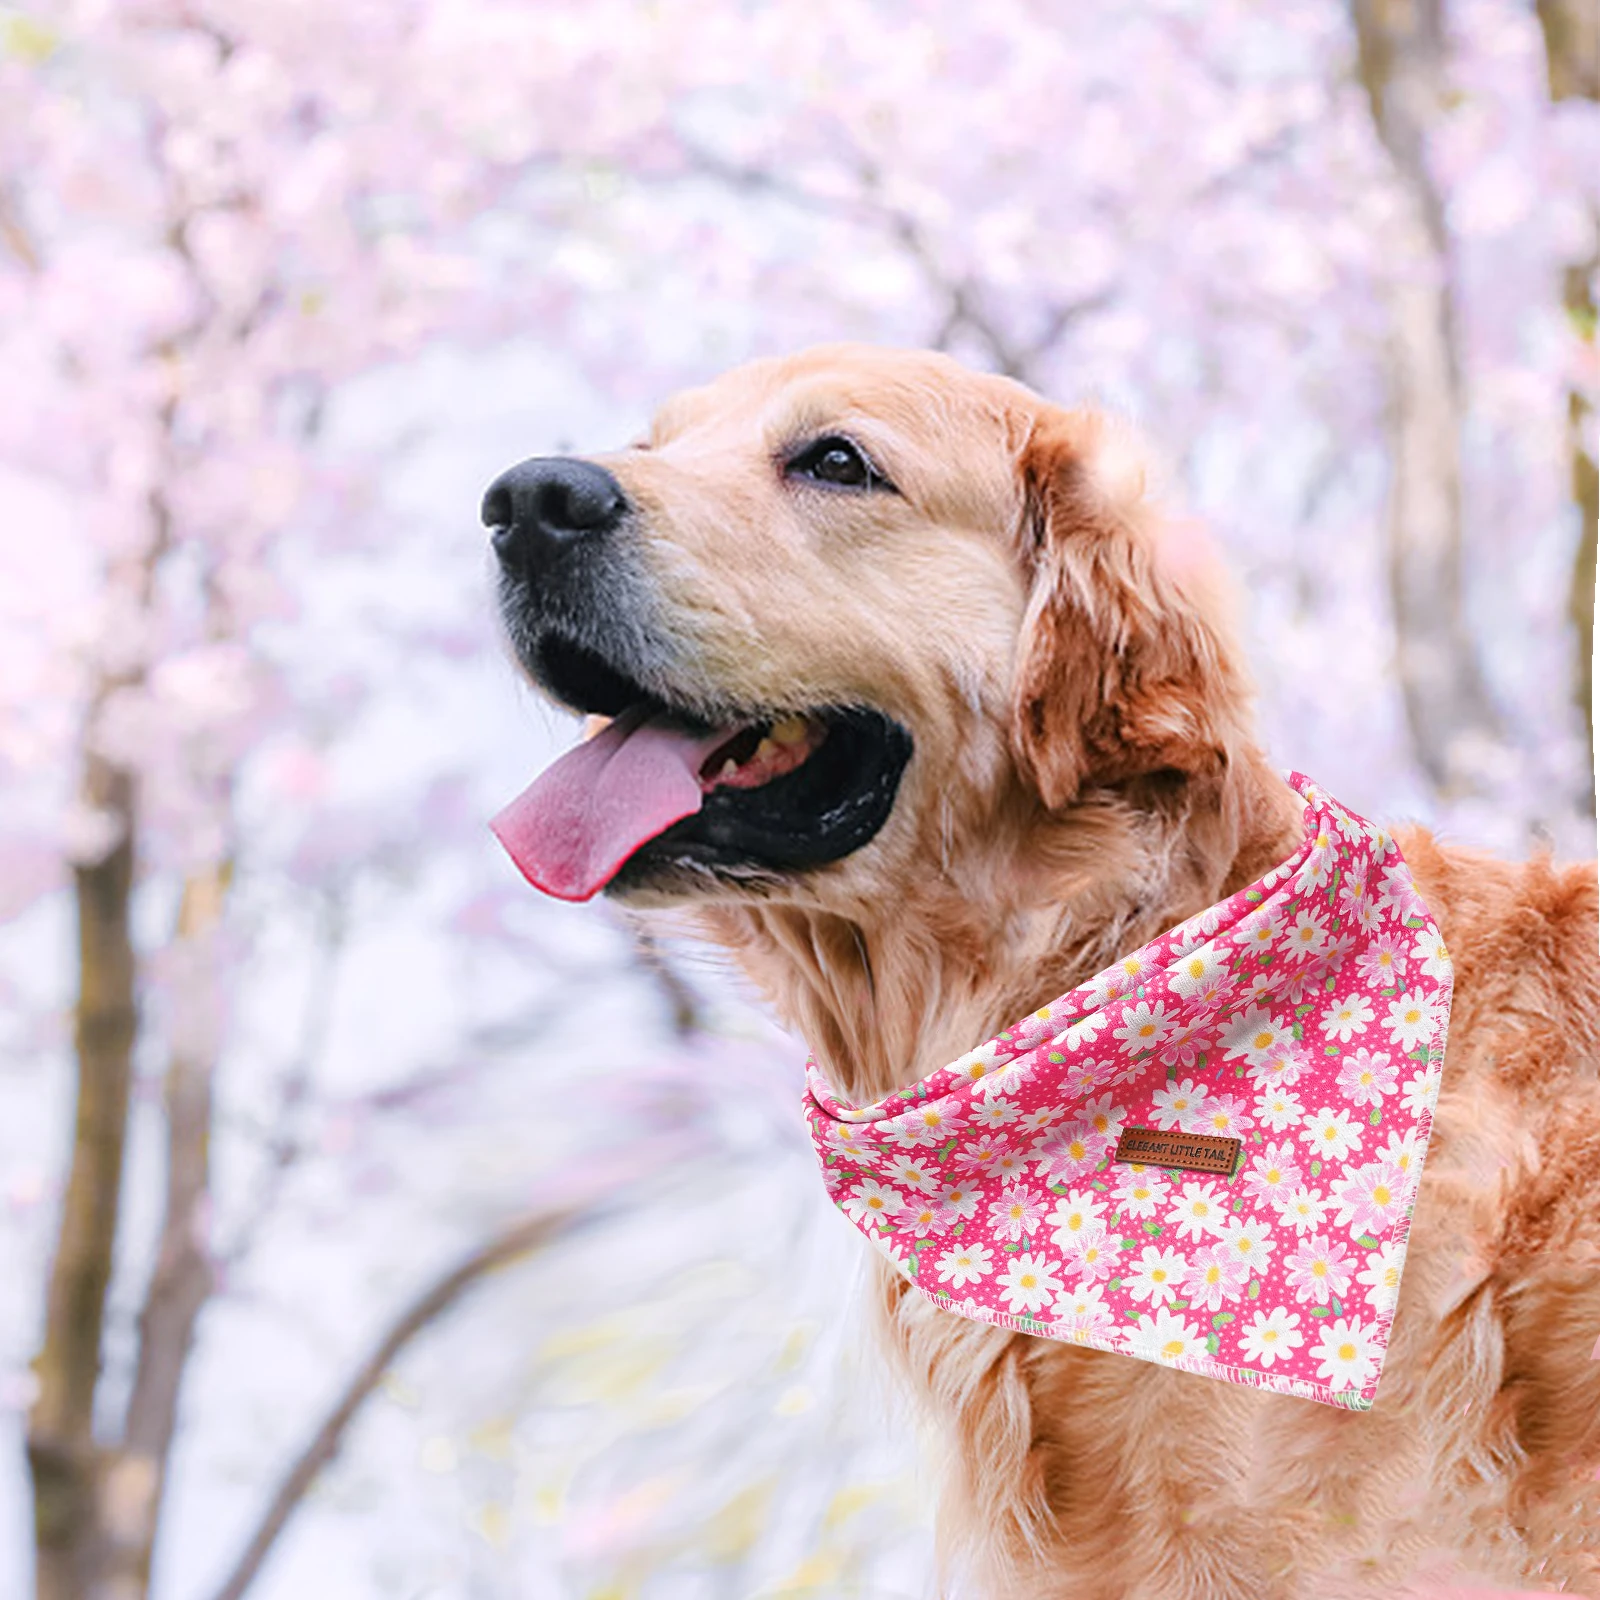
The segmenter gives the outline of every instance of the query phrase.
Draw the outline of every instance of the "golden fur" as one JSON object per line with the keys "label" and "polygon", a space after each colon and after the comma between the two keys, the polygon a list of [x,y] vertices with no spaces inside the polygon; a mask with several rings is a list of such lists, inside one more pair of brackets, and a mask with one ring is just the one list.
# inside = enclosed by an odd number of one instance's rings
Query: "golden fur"
{"label": "golden fur", "polygon": [[[772,893],[709,884],[687,906],[699,931],[734,953],[848,1097],[870,1098],[925,1075],[1125,952],[1255,878],[1298,845],[1298,805],[1256,743],[1245,675],[1215,563],[1200,534],[1157,508],[1136,443],[1101,415],[1053,407],[1021,387],[928,354],[834,347],[748,366],[664,406],[646,444],[605,459],[638,509],[644,557],[677,660],[708,697],[782,708],[865,700],[911,728],[917,748],[889,823],[864,849]],[[1594,866],[1510,865],[1408,829],[1399,841],[1456,960],[1456,991],[1442,1091],[1394,1334],[1376,1409],[1358,1414],[987,1326],[936,1310],[883,1267],[880,1304],[887,1343],[949,1443],[940,1540],[971,1593],[998,1600],[1172,1600],[1389,1594],[1453,1576],[1600,1592],[1600,1122],[1600,932]],[[848,433],[876,456],[900,494],[834,495],[785,480],[776,464],[787,445],[826,432]],[[684,902],[640,891],[637,906]]]}

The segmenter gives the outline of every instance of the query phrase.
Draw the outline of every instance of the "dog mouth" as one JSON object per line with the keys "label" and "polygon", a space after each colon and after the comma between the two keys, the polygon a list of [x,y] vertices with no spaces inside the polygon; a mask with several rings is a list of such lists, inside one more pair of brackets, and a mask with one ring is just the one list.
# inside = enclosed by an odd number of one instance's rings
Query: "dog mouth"
{"label": "dog mouth", "polygon": [[533,675],[548,694],[596,723],[589,737],[557,760],[490,824],[526,880],[544,892],[571,901],[709,876],[754,885],[829,864],[863,847],[887,822],[913,743],[904,726],[876,709],[855,705],[708,708],[646,688],[615,663],[588,647],[547,634],[534,650]]}

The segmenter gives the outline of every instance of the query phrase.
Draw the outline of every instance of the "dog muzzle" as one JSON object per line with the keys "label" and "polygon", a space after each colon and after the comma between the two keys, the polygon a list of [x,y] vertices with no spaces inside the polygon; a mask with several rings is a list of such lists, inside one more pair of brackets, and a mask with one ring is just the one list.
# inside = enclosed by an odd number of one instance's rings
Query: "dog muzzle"
{"label": "dog muzzle", "polygon": [[1392,838],[1293,772],[1287,781],[1307,801],[1300,849],[1257,882],[1172,929],[922,1081],[863,1108],[841,1102],[814,1061],[808,1062],[806,1112],[830,1196],[858,1228],[937,1307],[979,1321],[1351,1409],[1371,1408],[1391,1331],[1410,1222],[1440,1085],[1453,978],[1445,945]]}

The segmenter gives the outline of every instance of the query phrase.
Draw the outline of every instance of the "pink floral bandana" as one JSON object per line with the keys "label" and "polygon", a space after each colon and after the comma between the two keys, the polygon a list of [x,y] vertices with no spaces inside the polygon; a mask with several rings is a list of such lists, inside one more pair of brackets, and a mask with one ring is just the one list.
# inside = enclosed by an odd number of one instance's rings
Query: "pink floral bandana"
{"label": "pink floral bandana", "polygon": [[830,1195],[847,1216],[936,1306],[978,1320],[1343,1407],[1370,1409],[1384,1357],[1443,1063],[1453,972],[1443,941],[1392,838],[1293,772],[1287,781],[1306,801],[1304,843],[1262,879],[1178,926],[919,1083],[863,1108],[840,1102],[814,1061],[808,1062],[806,1111]]}

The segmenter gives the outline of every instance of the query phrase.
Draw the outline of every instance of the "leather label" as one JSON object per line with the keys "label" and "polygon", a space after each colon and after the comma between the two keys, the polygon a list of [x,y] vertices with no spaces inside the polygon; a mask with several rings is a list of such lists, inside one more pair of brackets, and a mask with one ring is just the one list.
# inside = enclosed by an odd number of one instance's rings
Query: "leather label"
{"label": "leather label", "polygon": [[1231,1178],[1238,1163],[1243,1141],[1237,1138],[1135,1127],[1123,1129],[1112,1159],[1117,1163],[1140,1164],[1198,1172]]}

